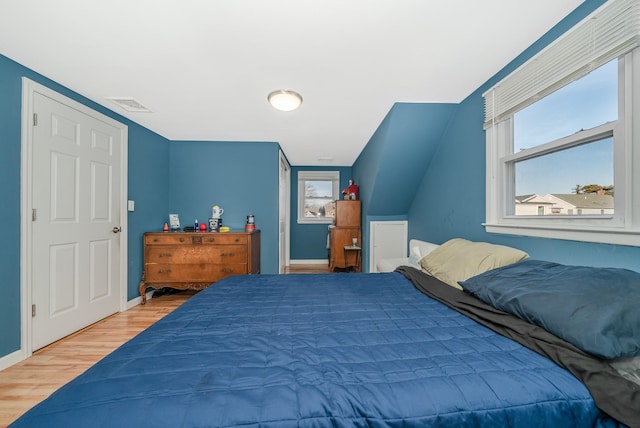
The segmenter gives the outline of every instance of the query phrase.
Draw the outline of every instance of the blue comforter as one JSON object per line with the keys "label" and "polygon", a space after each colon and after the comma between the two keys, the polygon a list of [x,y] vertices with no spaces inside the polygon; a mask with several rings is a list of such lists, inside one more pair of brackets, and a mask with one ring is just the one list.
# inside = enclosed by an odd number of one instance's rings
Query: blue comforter
{"label": "blue comforter", "polygon": [[263,275],[228,277],[196,295],[182,306],[127,343],[19,419],[13,427],[236,427],[269,427],[386,426],[393,427],[456,426],[519,427],[594,426],[613,422],[598,410],[584,385],[558,365],[422,294],[400,273],[377,274]]}

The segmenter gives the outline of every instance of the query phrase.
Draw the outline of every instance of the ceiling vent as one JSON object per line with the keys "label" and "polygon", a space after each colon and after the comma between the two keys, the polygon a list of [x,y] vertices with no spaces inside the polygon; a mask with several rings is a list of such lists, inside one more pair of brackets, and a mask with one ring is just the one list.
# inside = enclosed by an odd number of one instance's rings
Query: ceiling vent
{"label": "ceiling vent", "polygon": [[107,99],[118,105],[122,108],[130,112],[146,112],[150,114],[151,110],[132,97],[107,97]]}

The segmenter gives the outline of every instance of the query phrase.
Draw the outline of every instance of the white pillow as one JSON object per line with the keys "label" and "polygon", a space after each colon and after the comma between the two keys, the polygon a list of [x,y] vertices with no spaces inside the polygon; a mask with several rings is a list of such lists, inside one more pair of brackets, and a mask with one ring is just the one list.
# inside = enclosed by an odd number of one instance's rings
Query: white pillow
{"label": "white pillow", "polygon": [[411,239],[410,242],[410,248],[409,265],[420,269],[419,260],[434,250],[439,247],[439,245],[415,239]]}
{"label": "white pillow", "polygon": [[435,249],[439,247],[439,245],[423,241],[413,239],[410,240],[409,253],[409,257],[388,259],[382,259],[377,262],[376,267],[376,272],[391,272],[400,266],[407,265],[415,268],[419,270],[422,268],[419,262],[420,259]]}
{"label": "white pillow", "polygon": [[419,252],[420,257],[423,257],[431,252],[440,246],[440,245],[416,239],[412,239],[410,242],[410,248],[417,248]]}

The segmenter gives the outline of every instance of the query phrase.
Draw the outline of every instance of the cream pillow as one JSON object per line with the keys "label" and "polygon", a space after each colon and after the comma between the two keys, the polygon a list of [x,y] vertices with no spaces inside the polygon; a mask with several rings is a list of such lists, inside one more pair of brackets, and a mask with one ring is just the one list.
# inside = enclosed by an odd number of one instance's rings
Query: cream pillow
{"label": "cream pillow", "polygon": [[458,289],[463,289],[457,282],[466,280],[474,276],[492,269],[508,265],[522,260],[528,257],[527,253],[510,247],[482,242],[474,242],[459,238],[455,238],[446,242],[422,258],[419,263],[425,272]]}

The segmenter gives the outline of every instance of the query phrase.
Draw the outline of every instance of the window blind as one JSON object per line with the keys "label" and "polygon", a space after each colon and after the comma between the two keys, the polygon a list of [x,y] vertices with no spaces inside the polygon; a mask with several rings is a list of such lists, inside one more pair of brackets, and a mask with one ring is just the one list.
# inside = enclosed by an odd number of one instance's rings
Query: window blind
{"label": "window blind", "polygon": [[626,53],[640,45],[640,2],[636,0],[610,0],[586,18],[483,94],[485,101],[485,117],[484,130],[519,110],[579,78],[609,61]]}

